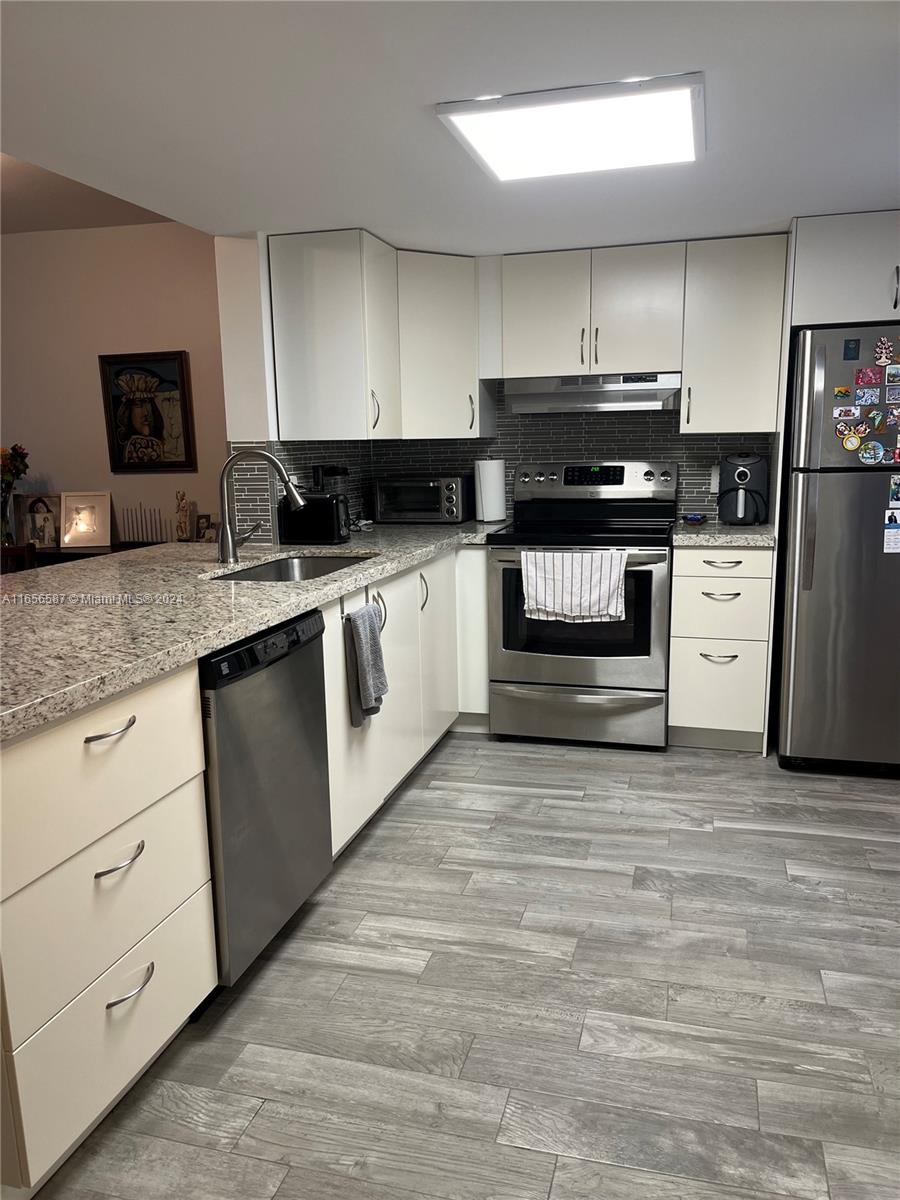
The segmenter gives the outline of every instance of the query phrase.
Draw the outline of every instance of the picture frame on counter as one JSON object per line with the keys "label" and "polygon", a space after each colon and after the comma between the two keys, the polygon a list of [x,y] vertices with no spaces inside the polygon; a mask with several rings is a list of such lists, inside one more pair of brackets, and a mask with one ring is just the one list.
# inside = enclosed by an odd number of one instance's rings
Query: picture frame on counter
{"label": "picture frame on counter", "polygon": [[60,547],[65,548],[106,546],[110,545],[111,509],[111,492],[63,492],[61,498]]}
{"label": "picture frame on counter", "polygon": [[15,535],[19,544],[31,543],[39,550],[53,549],[59,547],[61,520],[61,494],[39,494],[13,493]]}

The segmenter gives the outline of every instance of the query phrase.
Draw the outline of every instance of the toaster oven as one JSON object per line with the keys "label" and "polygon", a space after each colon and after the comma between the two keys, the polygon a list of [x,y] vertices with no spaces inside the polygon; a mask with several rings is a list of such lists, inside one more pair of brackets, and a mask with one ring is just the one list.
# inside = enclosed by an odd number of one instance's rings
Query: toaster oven
{"label": "toaster oven", "polygon": [[375,521],[381,523],[435,523],[456,524],[471,520],[474,515],[474,476],[469,474],[440,477],[412,477],[377,480],[375,490]]}

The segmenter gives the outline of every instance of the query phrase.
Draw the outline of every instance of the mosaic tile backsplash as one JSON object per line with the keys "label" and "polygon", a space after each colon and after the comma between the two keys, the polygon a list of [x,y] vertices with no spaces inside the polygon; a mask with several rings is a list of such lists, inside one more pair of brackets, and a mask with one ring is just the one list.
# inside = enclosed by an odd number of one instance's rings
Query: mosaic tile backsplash
{"label": "mosaic tile backsplash", "polygon": [[[330,490],[346,492],[353,515],[372,516],[373,481],[378,477],[405,474],[451,474],[471,470],[475,458],[492,456],[505,458],[507,469],[507,504],[511,510],[513,473],[517,463],[530,460],[646,459],[674,462],[678,467],[678,511],[701,511],[715,517],[716,501],[710,490],[710,471],[727,452],[749,452],[772,457],[774,435],[762,434],[681,435],[678,412],[519,416],[508,412],[501,398],[498,402],[498,435],[485,439],[298,442],[255,443],[281,458],[300,484],[311,488],[313,463],[338,463],[349,467],[349,475],[325,481]],[[263,466],[239,467],[235,477],[235,500],[240,528],[261,519],[266,523],[254,540],[272,540],[272,509],[281,487]],[[233,449],[254,443],[232,443]]]}

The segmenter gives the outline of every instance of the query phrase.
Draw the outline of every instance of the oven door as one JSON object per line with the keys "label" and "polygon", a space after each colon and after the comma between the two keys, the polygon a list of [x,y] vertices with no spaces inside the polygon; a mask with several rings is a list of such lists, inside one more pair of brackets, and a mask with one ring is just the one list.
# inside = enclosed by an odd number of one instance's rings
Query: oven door
{"label": "oven door", "polygon": [[440,480],[410,480],[392,482],[378,481],[376,492],[376,521],[383,522],[431,523],[444,521],[442,492]]}
{"label": "oven door", "polygon": [[489,601],[490,675],[492,682],[537,683],[622,688],[666,689],[669,621],[669,549],[628,549],[625,577],[625,619],[618,622],[574,623],[528,619],[525,615],[520,549],[496,549],[490,550]]}

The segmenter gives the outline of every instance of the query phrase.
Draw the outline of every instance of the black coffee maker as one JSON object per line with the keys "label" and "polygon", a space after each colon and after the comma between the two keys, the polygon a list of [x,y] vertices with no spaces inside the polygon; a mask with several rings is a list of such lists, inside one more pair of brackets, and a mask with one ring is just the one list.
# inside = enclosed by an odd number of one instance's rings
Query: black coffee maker
{"label": "black coffee maker", "polygon": [[719,472],[718,517],[721,523],[729,525],[748,525],[765,524],[769,518],[769,468],[767,458],[754,454],[735,453],[726,456],[720,461]]}

